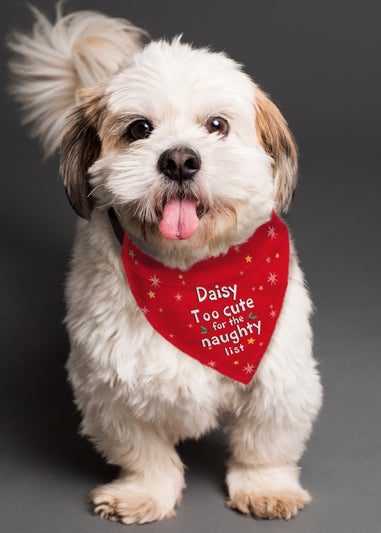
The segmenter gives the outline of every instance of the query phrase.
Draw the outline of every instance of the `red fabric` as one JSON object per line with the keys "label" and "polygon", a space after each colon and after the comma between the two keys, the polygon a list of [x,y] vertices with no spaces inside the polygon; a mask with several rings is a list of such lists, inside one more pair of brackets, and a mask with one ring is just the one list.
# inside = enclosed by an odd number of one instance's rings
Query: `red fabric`
{"label": "red fabric", "polygon": [[259,227],[247,242],[231,247],[225,255],[202,260],[185,271],[167,267],[143,252],[125,235],[122,250],[122,258],[127,278],[136,301],[148,321],[165,339],[183,352],[226,376],[246,384],[250,382],[268,346],[281,310],[287,285],[289,258],[289,239],[287,227],[274,212],[270,221]]}

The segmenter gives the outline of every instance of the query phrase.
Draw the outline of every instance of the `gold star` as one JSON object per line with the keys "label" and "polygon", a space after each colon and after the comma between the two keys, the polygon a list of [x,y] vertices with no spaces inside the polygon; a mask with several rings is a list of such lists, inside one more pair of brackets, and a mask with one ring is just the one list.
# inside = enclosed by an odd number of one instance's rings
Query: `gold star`
{"label": "gold star", "polygon": [[278,259],[280,256],[279,252],[278,254],[277,252],[275,255],[275,259],[276,257]]}
{"label": "gold star", "polygon": [[258,289],[260,290],[258,291],[263,291],[264,288],[261,284]]}
{"label": "gold star", "polygon": [[237,360],[236,360],[232,363],[236,366],[239,365],[239,361]]}
{"label": "gold star", "polygon": [[178,277],[181,281],[184,277],[182,274],[179,274]]}
{"label": "gold star", "polygon": [[246,263],[251,263],[252,261],[252,256],[248,255],[245,257],[245,258]]}
{"label": "gold star", "polygon": [[135,257],[135,253],[133,249],[129,249],[129,253],[128,254],[131,258]]}
{"label": "gold star", "polygon": [[251,338],[248,339],[248,344],[254,344],[255,340],[255,339],[251,337]]}
{"label": "gold star", "polygon": [[151,299],[155,298],[155,292],[151,290],[148,292],[147,293],[150,299]]}

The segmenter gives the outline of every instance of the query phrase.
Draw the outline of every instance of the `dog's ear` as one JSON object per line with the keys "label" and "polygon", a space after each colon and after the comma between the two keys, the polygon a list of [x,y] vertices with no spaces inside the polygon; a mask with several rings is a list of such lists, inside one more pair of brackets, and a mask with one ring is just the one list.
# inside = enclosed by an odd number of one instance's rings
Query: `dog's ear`
{"label": "dog's ear", "polygon": [[289,129],[286,121],[277,107],[263,91],[256,86],[255,93],[255,103],[256,127],[258,138],[264,149],[273,159],[274,163],[273,172],[275,184],[275,194],[276,210],[279,212],[287,212],[292,199],[297,180],[297,147],[293,135]]}
{"label": "dog's ear", "polygon": [[61,142],[60,151],[60,171],[66,191],[69,202],[78,215],[83,218],[90,219],[92,208],[92,200],[89,196],[88,171],[89,167],[98,159],[101,149],[101,142],[97,132],[101,110],[100,103],[101,97],[89,90],[83,90],[80,96],[84,103],[78,106],[68,118],[67,126]]}

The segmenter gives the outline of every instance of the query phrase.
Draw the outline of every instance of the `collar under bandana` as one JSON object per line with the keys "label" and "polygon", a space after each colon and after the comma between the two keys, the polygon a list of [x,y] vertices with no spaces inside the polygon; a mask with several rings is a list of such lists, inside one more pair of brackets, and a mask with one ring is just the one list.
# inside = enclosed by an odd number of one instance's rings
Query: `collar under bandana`
{"label": "collar under bandana", "polygon": [[289,258],[289,239],[287,227],[274,212],[270,220],[258,228],[248,241],[238,246],[231,247],[226,254],[200,261],[185,271],[167,267],[143,252],[124,235],[122,250],[122,260],[132,293],[139,307],[149,322],[165,339],[183,352],[222,374],[246,384],[250,382],[268,346],[281,310],[287,285]]}

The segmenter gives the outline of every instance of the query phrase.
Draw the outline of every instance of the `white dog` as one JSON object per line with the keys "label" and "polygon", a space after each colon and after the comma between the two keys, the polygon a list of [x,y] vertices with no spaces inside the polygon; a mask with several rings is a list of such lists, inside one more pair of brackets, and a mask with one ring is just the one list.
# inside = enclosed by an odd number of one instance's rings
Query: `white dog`
{"label": "white dog", "polygon": [[300,486],[298,463],[321,404],[322,391],[312,352],[311,303],[293,245],[289,245],[287,228],[275,213],[287,211],[296,182],[297,164],[294,140],[279,110],[235,61],[220,53],[183,44],[180,39],[144,43],[145,33],[125,20],[109,18],[94,12],[78,12],[64,17],[59,13],[53,25],[37,11],[32,34],[13,34],[9,43],[15,55],[11,67],[15,76],[14,93],[23,106],[25,117],[50,154],[61,144],[61,171],[69,200],[80,216],[67,288],[67,327],[72,347],[67,366],[77,405],[83,416],[82,429],[108,461],[121,467],[119,479],[95,489],[91,496],[96,514],[125,523],[144,523],[173,516],[184,486],[184,468],[174,446],[182,439],[197,438],[216,427],[221,413],[230,413],[227,428],[231,453],[226,479],[229,507],[263,518],[291,518],[311,500],[309,493]]}

